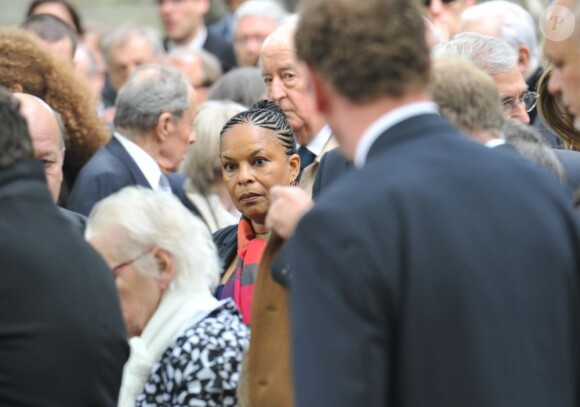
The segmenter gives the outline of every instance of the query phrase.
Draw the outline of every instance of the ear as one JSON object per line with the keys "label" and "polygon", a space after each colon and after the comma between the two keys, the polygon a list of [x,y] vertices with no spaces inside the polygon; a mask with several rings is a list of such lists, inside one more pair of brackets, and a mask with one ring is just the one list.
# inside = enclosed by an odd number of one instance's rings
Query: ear
{"label": "ear", "polygon": [[300,168],[300,157],[298,154],[294,154],[288,158],[288,161],[290,177],[289,184],[291,184],[295,181],[297,180],[299,174]]}
{"label": "ear", "polygon": [[156,135],[159,141],[164,141],[169,135],[171,131],[173,126],[172,116],[170,112],[165,112],[160,115],[157,124],[155,128]]}
{"label": "ear", "polygon": [[175,265],[173,256],[170,252],[166,250],[161,248],[156,248],[154,255],[158,265],[159,275],[158,279],[160,287],[162,291],[166,291],[170,286],[175,274]]}
{"label": "ear", "polygon": [[329,97],[327,87],[316,71],[308,66],[306,66],[309,83],[314,95],[315,102],[317,111],[323,114],[328,110],[328,99]]}
{"label": "ear", "polygon": [[527,71],[530,58],[530,50],[527,46],[523,45],[519,45],[518,48],[518,68],[524,77]]}

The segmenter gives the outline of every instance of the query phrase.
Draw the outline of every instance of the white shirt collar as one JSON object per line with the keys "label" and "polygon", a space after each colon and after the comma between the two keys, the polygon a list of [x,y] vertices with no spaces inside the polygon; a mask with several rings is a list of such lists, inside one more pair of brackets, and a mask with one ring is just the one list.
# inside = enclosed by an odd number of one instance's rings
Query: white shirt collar
{"label": "white shirt collar", "polygon": [[493,148],[498,146],[501,145],[505,144],[505,140],[500,138],[496,138],[485,143],[484,145],[489,148]]}
{"label": "white shirt collar", "polygon": [[[196,37],[189,43],[182,46],[188,49],[194,51],[203,49],[203,45],[205,44],[208,34],[207,28],[204,26],[200,28],[200,29]],[[172,41],[168,41],[167,44],[170,51],[176,48],[180,48]]]}
{"label": "white shirt collar", "polygon": [[332,134],[332,131],[328,125],[324,125],[321,129],[311,141],[306,145],[307,149],[318,157],[321,153]]}
{"label": "white shirt collar", "polygon": [[358,168],[364,167],[369,151],[374,143],[386,130],[411,117],[422,114],[431,113],[438,114],[438,106],[433,102],[415,102],[400,107],[390,111],[379,118],[366,129],[361,138],[356,148],[354,159],[354,165]]}
{"label": "white shirt collar", "polygon": [[141,171],[149,184],[153,190],[157,191],[161,190],[159,185],[160,179],[163,174],[159,166],[153,157],[135,143],[119,133],[115,131],[114,135],[134,161]]}

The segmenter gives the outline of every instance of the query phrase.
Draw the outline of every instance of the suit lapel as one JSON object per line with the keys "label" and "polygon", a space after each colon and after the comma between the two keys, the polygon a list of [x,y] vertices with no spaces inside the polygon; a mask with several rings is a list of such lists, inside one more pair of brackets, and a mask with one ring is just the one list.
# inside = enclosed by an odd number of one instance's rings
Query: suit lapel
{"label": "suit lapel", "polygon": [[148,182],[142,172],[129,154],[118,140],[113,136],[109,142],[106,146],[107,150],[116,157],[125,165],[135,181],[136,184],[142,186],[146,188],[152,189],[151,185]]}

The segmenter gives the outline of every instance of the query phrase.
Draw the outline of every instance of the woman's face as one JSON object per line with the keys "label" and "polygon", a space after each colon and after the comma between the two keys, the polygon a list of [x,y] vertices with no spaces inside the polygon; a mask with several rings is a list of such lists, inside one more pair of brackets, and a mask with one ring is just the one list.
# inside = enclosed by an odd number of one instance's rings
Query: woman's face
{"label": "woman's face", "polygon": [[267,212],[270,205],[269,192],[270,188],[275,185],[290,185],[298,176],[300,162],[297,154],[288,157],[283,146],[275,132],[252,124],[238,124],[229,129],[221,138],[221,161],[224,183],[237,209],[255,223],[263,224]]}

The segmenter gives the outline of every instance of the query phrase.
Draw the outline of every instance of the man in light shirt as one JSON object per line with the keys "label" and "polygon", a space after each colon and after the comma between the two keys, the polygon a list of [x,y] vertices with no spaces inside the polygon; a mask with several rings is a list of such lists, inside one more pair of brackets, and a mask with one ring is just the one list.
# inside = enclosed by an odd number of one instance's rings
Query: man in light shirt
{"label": "man in light shirt", "polygon": [[171,192],[168,175],[178,169],[190,143],[194,142],[195,136],[193,126],[197,105],[195,91],[185,76],[174,68],[155,65],[145,65],[138,68],[121,89],[117,98],[116,111],[114,122],[116,130],[110,142],[96,153],[82,170],[73,188],[69,201],[69,209],[87,215],[96,202],[128,185],[139,185],[156,190]]}

